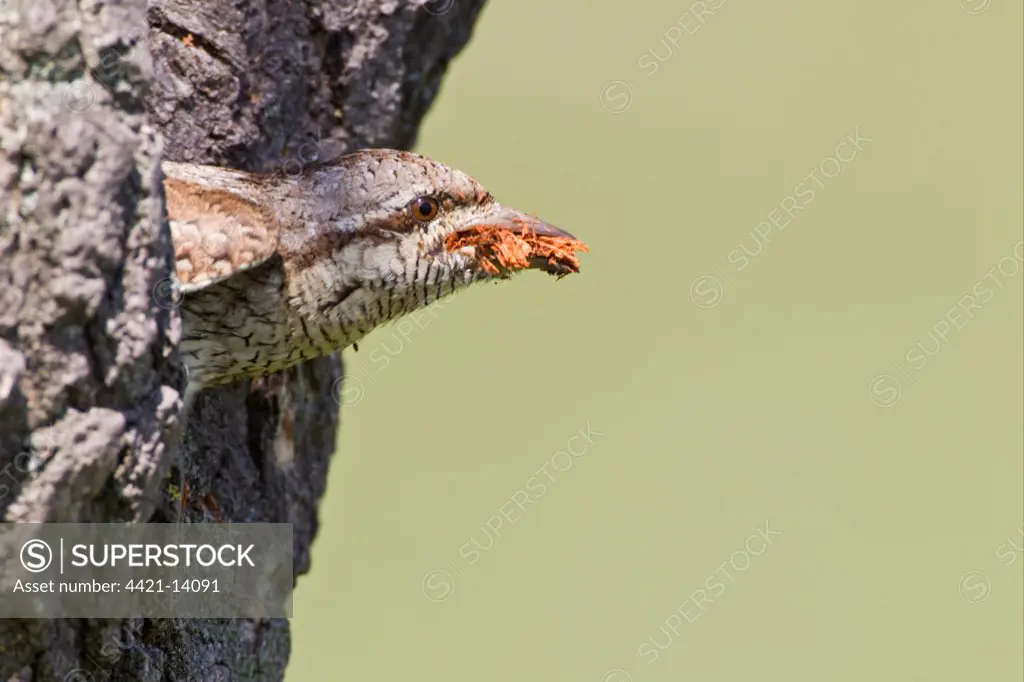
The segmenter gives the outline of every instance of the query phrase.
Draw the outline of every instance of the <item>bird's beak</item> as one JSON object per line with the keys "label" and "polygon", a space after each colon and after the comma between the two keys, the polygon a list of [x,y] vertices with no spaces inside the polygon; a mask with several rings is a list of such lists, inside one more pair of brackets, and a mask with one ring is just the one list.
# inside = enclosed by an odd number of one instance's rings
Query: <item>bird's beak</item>
{"label": "bird's beak", "polygon": [[[571,254],[573,250],[587,251],[586,246],[571,234],[528,214],[501,206],[495,206],[494,210],[480,216],[475,220],[457,230],[454,236],[461,242],[472,241],[472,234],[507,233],[523,239],[526,243],[544,247],[526,253],[528,264],[524,263],[519,267],[541,270],[559,276],[578,271],[578,263]],[[561,250],[568,250],[570,259],[552,257],[550,245],[555,245]]]}
{"label": "bird's beak", "polygon": [[551,237],[576,241],[576,237],[528,214],[504,207],[499,207],[492,213],[484,215],[458,231],[482,228],[503,229],[520,236],[530,233],[545,237]]}

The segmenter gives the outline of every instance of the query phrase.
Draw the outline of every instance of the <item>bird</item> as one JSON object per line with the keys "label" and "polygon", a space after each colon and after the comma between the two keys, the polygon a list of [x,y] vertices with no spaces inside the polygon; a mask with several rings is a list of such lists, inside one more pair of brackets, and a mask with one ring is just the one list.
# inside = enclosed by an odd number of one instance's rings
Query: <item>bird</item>
{"label": "bird", "polygon": [[[572,235],[529,214],[501,205],[478,181],[461,171],[412,152],[389,149],[363,149],[327,162],[312,164],[295,174],[255,173],[216,166],[163,161],[165,203],[174,251],[174,286],[181,310],[182,330],[179,346],[188,379],[186,405],[203,388],[270,374],[354,345],[375,329],[475,284],[502,280],[521,270],[539,270],[559,277],[580,271],[574,252],[588,249]],[[512,244],[491,249],[476,237],[489,231]]]}

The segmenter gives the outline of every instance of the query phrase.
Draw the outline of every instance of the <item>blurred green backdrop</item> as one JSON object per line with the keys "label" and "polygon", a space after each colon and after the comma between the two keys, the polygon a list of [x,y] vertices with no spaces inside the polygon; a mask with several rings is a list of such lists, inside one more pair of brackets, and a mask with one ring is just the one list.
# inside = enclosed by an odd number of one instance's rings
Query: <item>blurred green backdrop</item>
{"label": "blurred green backdrop", "polygon": [[503,202],[536,213],[588,241],[582,274],[557,281],[535,273],[459,295],[402,326],[379,330],[346,359],[349,384],[311,573],[298,581],[290,680],[573,680],[611,682],[678,680],[1021,680],[1024,596],[1022,431],[1024,322],[1022,216],[1022,4],[1005,0],[944,0],[835,2],[491,0],[424,126],[418,151],[473,174]]}

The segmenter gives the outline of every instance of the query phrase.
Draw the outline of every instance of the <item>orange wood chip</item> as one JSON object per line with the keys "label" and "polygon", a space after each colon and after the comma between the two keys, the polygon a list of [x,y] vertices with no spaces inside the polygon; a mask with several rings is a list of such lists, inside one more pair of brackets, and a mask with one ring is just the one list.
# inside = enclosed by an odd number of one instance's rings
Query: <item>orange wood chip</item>
{"label": "orange wood chip", "polygon": [[588,246],[580,240],[539,235],[529,230],[517,233],[502,227],[481,226],[449,234],[444,242],[446,250],[451,252],[467,246],[474,246],[479,264],[488,273],[494,275],[505,274],[532,267],[538,268],[558,277],[579,272],[580,263],[574,252],[589,252]]}

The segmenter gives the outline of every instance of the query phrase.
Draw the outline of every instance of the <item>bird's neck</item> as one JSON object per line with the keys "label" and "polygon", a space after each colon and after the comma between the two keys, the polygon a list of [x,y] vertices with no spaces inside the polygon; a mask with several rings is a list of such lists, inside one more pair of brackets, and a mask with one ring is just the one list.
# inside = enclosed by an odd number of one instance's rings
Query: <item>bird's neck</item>
{"label": "bird's neck", "polygon": [[364,272],[357,278],[353,276],[353,261],[365,262],[371,255],[358,253],[362,246],[350,243],[344,250],[303,264],[276,257],[264,265],[185,297],[182,309],[183,329],[182,350],[191,381],[201,385],[214,385],[276,372],[314,358],[330,354],[360,341],[376,328],[423,308],[468,286],[482,276],[468,271],[456,273],[443,269],[437,260],[424,257],[396,258],[393,267],[373,277]]}
{"label": "bird's neck", "polygon": [[340,349],[359,341],[377,327],[423,308],[462,289],[483,276],[470,270],[456,271],[439,260],[415,252],[403,253],[378,244],[353,242],[344,249],[337,251],[302,268],[292,268],[288,275],[288,310],[294,321],[290,326],[294,335],[313,325],[323,328],[309,335],[318,343],[327,342]]}

